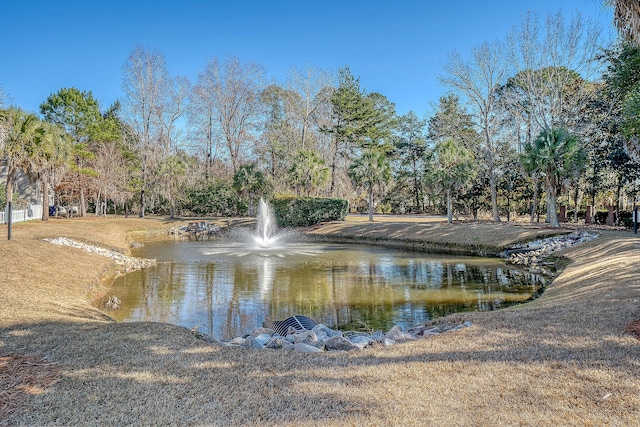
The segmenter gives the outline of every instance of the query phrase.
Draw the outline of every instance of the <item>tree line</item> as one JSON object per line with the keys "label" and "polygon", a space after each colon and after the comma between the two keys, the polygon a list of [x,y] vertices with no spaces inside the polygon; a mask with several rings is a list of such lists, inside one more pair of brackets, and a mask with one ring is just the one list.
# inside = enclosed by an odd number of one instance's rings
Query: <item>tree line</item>
{"label": "tree line", "polygon": [[43,205],[48,207],[49,189],[53,189],[57,205],[78,205],[80,216],[92,213],[188,215],[253,215],[258,196],[293,195],[345,198],[355,211],[373,213],[447,213],[450,222],[456,212],[477,218],[486,211],[494,222],[526,213],[532,222],[543,218],[558,227],[558,205],[567,206],[576,222],[586,207],[614,206],[620,212],[634,203],[639,183],[640,51],[636,45],[621,40],[603,47],[598,28],[576,14],[567,20],[561,13],[547,16],[543,23],[531,12],[505,39],[481,43],[465,55],[452,51],[438,79],[450,91],[441,97],[431,117],[423,118],[413,111],[399,116],[392,101],[380,93],[366,91],[348,66],[334,74],[314,67],[291,69],[285,82],[271,83],[262,65],[233,57],[211,59],[194,81],[170,74],[162,52],[136,46],[126,59],[122,79],[122,98],[104,109],[89,91],[63,87],[43,101],[38,115],[13,107],[0,106],[0,148],[7,171],[5,202],[11,208],[18,169],[42,183]]}

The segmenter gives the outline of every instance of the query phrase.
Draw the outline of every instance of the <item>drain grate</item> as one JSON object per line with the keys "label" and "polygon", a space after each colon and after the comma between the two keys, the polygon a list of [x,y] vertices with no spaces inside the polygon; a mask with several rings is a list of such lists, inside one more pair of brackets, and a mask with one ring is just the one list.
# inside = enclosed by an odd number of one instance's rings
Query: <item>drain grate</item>
{"label": "drain grate", "polygon": [[272,321],[266,321],[262,323],[264,327],[272,329],[276,332],[282,336],[287,336],[291,327],[297,332],[313,329],[317,324],[315,321],[308,317],[300,315],[296,315],[281,321],[276,320]]}

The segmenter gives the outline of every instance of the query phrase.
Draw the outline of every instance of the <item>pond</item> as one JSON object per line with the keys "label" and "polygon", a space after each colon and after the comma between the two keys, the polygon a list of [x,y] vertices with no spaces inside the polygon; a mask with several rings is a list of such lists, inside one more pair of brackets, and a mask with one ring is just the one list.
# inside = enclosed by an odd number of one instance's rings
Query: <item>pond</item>
{"label": "pond", "polygon": [[199,324],[199,330],[218,339],[227,339],[247,334],[267,320],[282,320],[293,315],[305,315],[334,329],[351,330],[387,330],[398,323],[406,329],[431,319],[457,312],[493,310],[526,301],[545,286],[545,278],[506,264],[503,259],[429,254],[376,246],[298,242],[288,244],[286,250],[247,250],[235,243],[223,240],[204,241],[174,241],[149,243],[134,252],[135,256],[158,259],[159,265],[128,274],[115,280],[113,291],[122,302],[120,308],[109,313],[117,321],[154,321],[171,323],[191,328]]}

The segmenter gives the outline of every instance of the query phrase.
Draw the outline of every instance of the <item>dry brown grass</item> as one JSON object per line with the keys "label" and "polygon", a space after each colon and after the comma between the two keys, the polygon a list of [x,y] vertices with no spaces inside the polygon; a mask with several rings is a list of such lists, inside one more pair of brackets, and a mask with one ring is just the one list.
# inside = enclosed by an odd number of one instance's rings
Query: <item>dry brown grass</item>
{"label": "dry brown grass", "polygon": [[365,222],[359,218],[352,220],[328,223],[308,230],[308,234],[319,237],[327,236],[331,239],[340,239],[355,241],[375,243],[394,244],[419,248],[434,248],[462,252],[474,252],[497,253],[516,242],[529,241],[544,237],[572,232],[568,229],[553,229],[544,226],[524,224],[497,224],[482,222],[469,222],[449,224],[442,220],[435,221],[433,217],[424,218],[420,217],[390,217],[385,222],[384,217],[379,217],[373,222]]}
{"label": "dry brown grass", "polygon": [[10,414],[22,405],[24,405],[30,396],[40,394],[53,385],[59,380],[59,370],[57,364],[49,362],[39,357],[28,355],[18,355],[10,354],[0,357],[0,408],[0,425],[4,424],[3,420],[8,420]]}
{"label": "dry brown grass", "polygon": [[[158,323],[115,323],[89,304],[88,292],[99,293],[100,279],[113,272],[113,265],[104,258],[41,242],[42,237],[66,236],[99,245],[127,250],[126,234],[132,230],[170,227],[170,223],[148,219],[53,220],[49,223],[16,224],[13,242],[0,241],[3,266],[0,272],[0,355],[36,355],[58,365],[60,381],[30,398],[3,421],[8,424],[35,425],[391,425],[482,426],[486,425],[577,426],[635,426],[640,418],[640,343],[624,328],[640,317],[640,240],[629,233],[603,232],[599,239],[564,252],[572,261],[542,297],[525,305],[495,312],[457,315],[458,319],[472,320],[473,327],[406,344],[354,353],[294,354],[285,352],[228,349],[199,342],[184,328]],[[486,240],[502,244],[532,231],[518,227],[496,226],[478,229],[468,224],[438,227],[421,232],[422,237],[449,233],[442,240],[489,233]],[[388,224],[386,232],[398,236],[417,235],[414,224]]]}

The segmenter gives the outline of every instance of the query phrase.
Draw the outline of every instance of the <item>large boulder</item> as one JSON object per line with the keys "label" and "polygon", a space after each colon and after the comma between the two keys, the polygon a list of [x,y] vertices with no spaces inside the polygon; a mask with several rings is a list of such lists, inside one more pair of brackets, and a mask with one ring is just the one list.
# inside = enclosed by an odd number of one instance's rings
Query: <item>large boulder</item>
{"label": "large boulder", "polygon": [[366,335],[357,335],[359,336],[354,336],[350,338],[351,343],[356,346],[361,350],[365,348],[367,346],[371,344],[372,344],[373,340],[370,336]]}
{"label": "large boulder", "polygon": [[375,341],[381,343],[384,341],[385,336],[383,332],[378,330],[379,331],[376,331],[371,334],[371,338]]}
{"label": "large boulder", "polygon": [[415,337],[409,333],[402,330],[402,326],[396,325],[389,330],[386,334],[386,338],[390,338],[396,342],[404,342],[408,341],[415,340]]}
{"label": "large boulder", "polygon": [[233,346],[238,346],[242,345],[245,341],[245,338],[241,337],[236,337],[227,342],[228,345]]}
{"label": "large boulder", "polygon": [[294,345],[288,341],[280,337],[273,337],[266,343],[265,347],[269,349],[282,349],[286,350],[295,348],[294,347]]}
{"label": "large boulder", "polygon": [[249,336],[241,345],[241,347],[245,348],[260,349],[264,348],[263,344],[259,342],[256,338]]}
{"label": "large boulder", "polygon": [[293,344],[293,349],[296,351],[306,353],[314,353],[320,352],[324,351],[320,349],[311,345],[300,342],[299,343]]}
{"label": "large boulder", "polygon": [[269,334],[263,333],[251,338],[253,338],[254,339],[262,345],[264,346],[265,345],[270,341],[271,337],[271,335]]}
{"label": "large boulder", "polygon": [[294,344],[299,343],[311,344],[317,341],[318,341],[318,337],[316,336],[315,332],[311,331],[305,331],[295,334],[293,334],[293,342]]}
{"label": "large boulder", "polygon": [[255,328],[252,333],[251,336],[255,337],[254,338],[264,334],[271,336],[273,335],[275,331],[273,329],[262,327],[258,328]]}
{"label": "large boulder", "polygon": [[343,336],[342,331],[338,331],[330,329],[326,325],[322,324],[317,324],[312,330],[316,335],[319,340],[325,340],[332,337],[337,336]]}
{"label": "large boulder", "polygon": [[330,350],[347,351],[353,350],[360,349],[358,346],[354,345],[351,341],[344,337],[338,336],[334,336],[324,341],[326,350]]}

